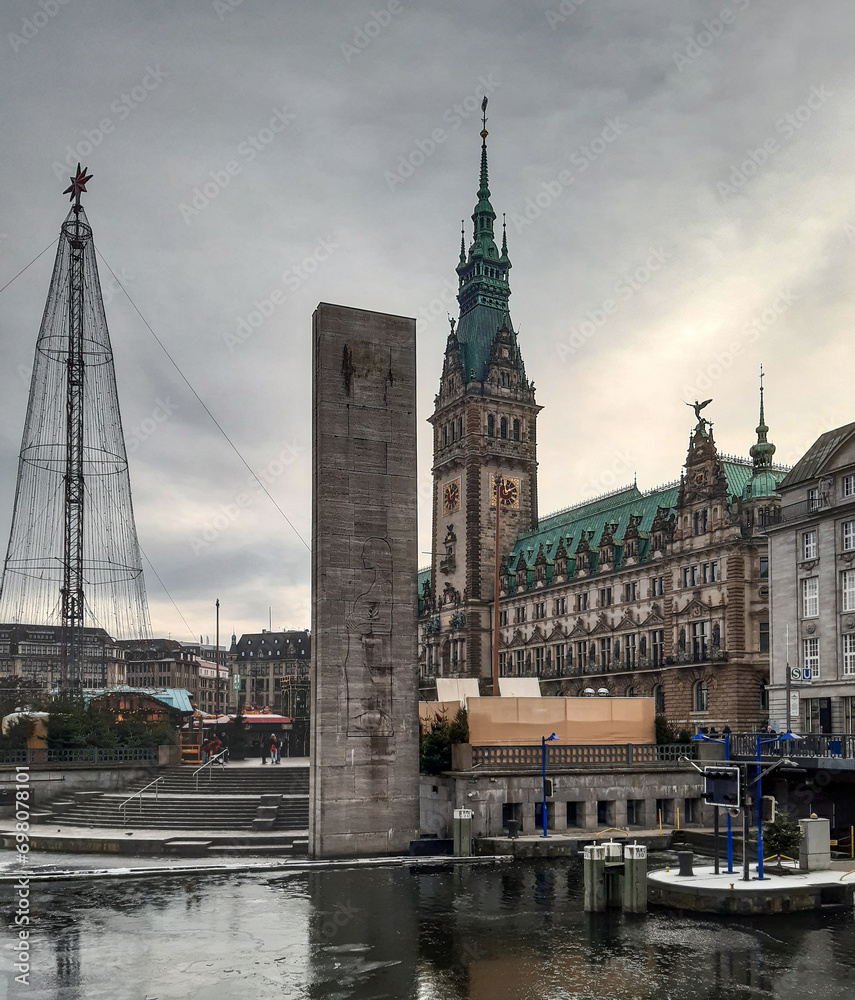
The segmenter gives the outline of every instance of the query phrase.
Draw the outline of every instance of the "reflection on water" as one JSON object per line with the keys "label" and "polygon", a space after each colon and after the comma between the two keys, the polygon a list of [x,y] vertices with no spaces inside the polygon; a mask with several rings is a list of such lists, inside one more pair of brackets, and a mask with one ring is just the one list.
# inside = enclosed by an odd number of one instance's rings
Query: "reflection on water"
{"label": "reflection on water", "polygon": [[16,986],[8,959],[12,930],[5,927],[3,971],[8,983],[8,996],[65,1000],[144,998],[162,1000],[263,1000],[288,997],[318,1000],[366,1000],[378,998],[428,1000],[718,1000],[731,997],[752,998],[849,1000],[855,964],[855,930],[851,914],[836,913],[722,921],[655,911],[647,915],[581,913],[581,870],[575,863],[554,862],[489,865],[304,871],[286,876],[250,875],[36,885],[33,890],[32,986]]}

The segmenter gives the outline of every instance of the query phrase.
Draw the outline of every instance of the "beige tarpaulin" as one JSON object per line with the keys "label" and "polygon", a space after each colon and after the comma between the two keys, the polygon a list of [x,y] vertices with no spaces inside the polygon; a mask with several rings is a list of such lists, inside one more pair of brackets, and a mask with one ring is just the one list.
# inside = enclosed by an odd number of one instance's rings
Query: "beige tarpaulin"
{"label": "beige tarpaulin", "polygon": [[539,679],[536,677],[499,677],[499,689],[501,697],[510,697],[521,698],[540,697],[541,693]]}
{"label": "beige tarpaulin", "polygon": [[554,733],[563,742],[571,744],[643,744],[655,742],[654,729],[654,700],[650,698],[502,698],[474,698],[467,707],[471,745],[512,745],[519,746],[540,744],[542,737]]}
{"label": "beige tarpaulin", "polygon": [[460,702],[462,706],[466,708],[467,698],[479,697],[479,682],[477,678],[436,678],[438,701],[447,703],[455,701]]}

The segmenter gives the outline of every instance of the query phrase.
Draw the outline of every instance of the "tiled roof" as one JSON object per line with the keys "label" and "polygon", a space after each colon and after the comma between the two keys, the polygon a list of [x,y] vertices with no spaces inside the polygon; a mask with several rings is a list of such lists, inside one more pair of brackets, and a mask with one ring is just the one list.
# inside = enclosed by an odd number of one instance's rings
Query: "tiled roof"
{"label": "tiled roof", "polygon": [[828,460],[837,449],[855,430],[855,423],[850,423],[822,434],[788,474],[779,485],[779,489],[786,489],[801,483],[815,479],[821,475]]}

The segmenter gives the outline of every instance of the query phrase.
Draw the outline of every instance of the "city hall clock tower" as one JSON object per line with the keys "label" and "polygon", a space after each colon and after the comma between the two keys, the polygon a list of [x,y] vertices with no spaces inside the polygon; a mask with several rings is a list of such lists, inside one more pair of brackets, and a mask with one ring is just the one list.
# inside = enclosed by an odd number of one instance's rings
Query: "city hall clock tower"
{"label": "city hall clock tower", "polygon": [[463,232],[457,269],[459,321],[451,320],[439,390],[430,420],[434,431],[432,554],[429,602],[434,607],[433,628],[428,637],[437,676],[490,677],[496,532],[498,511],[500,560],[507,557],[519,533],[533,529],[537,523],[536,417],[539,411],[533,384],[528,380],[508,306],[510,262],[504,225],[500,251],[494,239],[495,214],[490,201],[486,139],[488,135],[484,116],[478,200],[472,217],[474,228],[472,242],[467,251]]}

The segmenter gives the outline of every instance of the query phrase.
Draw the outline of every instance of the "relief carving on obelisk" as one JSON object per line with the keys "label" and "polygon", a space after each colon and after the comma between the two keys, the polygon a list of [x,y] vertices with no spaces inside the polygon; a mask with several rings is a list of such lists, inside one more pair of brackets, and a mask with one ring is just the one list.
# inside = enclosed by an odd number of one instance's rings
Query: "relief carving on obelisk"
{"label": "relief carving on obelisk", "polygon": [[345,621],[346,633],[345,673],[347,706],[347,735],[355,737],[394,737],[392,717],[392,614],[393,594],[392,555],[389,543],[385,538],[374,536],[366,539],[362,548],[362,572],[354,580],[354,594],[358,594]]}

